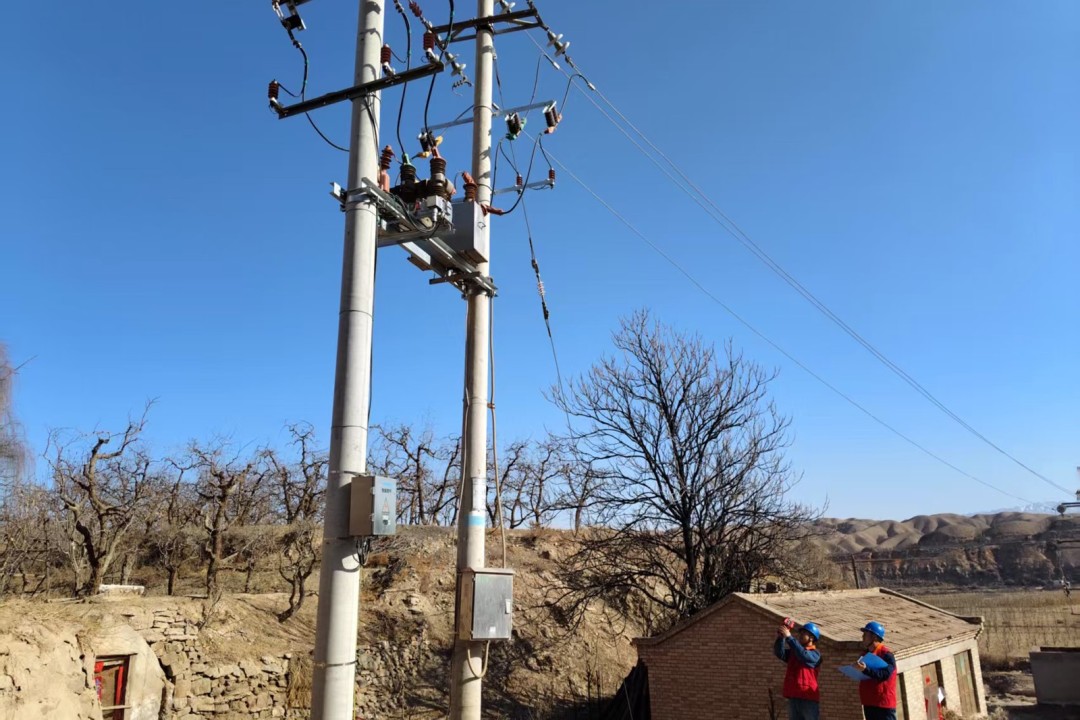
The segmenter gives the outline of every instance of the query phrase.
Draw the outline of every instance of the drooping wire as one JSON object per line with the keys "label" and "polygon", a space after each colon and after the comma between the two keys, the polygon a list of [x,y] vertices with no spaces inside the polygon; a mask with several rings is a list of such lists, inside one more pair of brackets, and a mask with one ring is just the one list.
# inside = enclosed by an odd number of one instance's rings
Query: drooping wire
{"label": "drooping wire", "polygon": [[[401,4],[400,0],[394,0],[395,8],[402,18],[405,26],[407,43],[405,63],[407,72],[411,67],[411,24],[403,6]],[[408,83],[403,83],[399,105],[396,124],[396,137],[403,160],[406,154],[406,148],[402,140],[401,133],[401,125]]]}
{"label": "drooping wire", "polygon": [[[1005,450],[971,425],[842,319],[769,255],[739,226],[666,154],[635,125],[593,84],[573,65],[575,72],[572,76],[554,62],[539,43],[530,35],[532,42],[549,62],[569,78],[568,89],[575,77],[581,77],[606,106],[652,150],[655,156],[647,151],[588,93],[578,87],[579,92],[647,158],[727,232],[827,318],[835,324],[887,368],[943,413],[971,434],[1040,480],[1066,494],[1070,491],[1032,468]],[[670,168],[664,166],[656,157],[662,159]]]}
{"label": "drooping wire", "polygon": [[[425,133],[430,132],[429,115],[429,110],[433,91],[438,75],[438,73],[432,75],[431,82],[430,82],[424,109],[424,127]],[[449,4],[449,20],[447,26],[447,44],[453,36],[453,32],[455,8],[454,0],[448,0]]]}
{"label": "drooping wire", "polygon": [[[536,278],[538,295],[541,306],[542,314],[552,353],[559,394],[565,390],[555,341],[550,320],[550,311],[546,301],[546,294],[536,253],[531,224],[528,216],[524,185],[529,184],[524,180],[518,199],[521,203],[530,254],[530,262]],[[493,186],[497,175],[498,158],[501,154],[510,164],[516,175],[520,174],[517,166],[515,143],[510,142],[511,156],[507,156],[501,139],[497,146],[492,177]],[[538,58],[529,104],[533,104],[537,95],[542,58]],[[506,106],[496,57],[493,65],[500,105]],[[564,405],[563,409],[568,431],[572,437],[575,435],[568,410]],[[550,167],[552,167],[538,135],[533,151],[539,147]]]}
{"label": "drooping wire", "polygon": [[597,193],[556,157],[551,156],[555,163],[609,212],[655,252],[682,274],[691,284],[741,324],[821,384],[884,428],[933,459],[967,478],[1008,497],[1032,505],[1030,500],[1008,492],[963,470],[930,450],[879,417],[838,388],[830,383],[746,320],[707,288],[681,264],[650,239]]}
{"label": "drooping wire", "polygon": [[[301,43],[297,40],[291,28],[285,28],[293,45],[301,54],[303,61],[303,72],[302,83],[299,95],[302,102],[305,98],[309,72],[309,59],[307,54]],[[311,117],[309,113],[305,113],[305,116],[311,126],[322,139],[330,146],[340,151],[348,153],[348,149],[337,144],[332,141],[324,134]],[[297,97],[292,93],[288,93],[294,97]]]}

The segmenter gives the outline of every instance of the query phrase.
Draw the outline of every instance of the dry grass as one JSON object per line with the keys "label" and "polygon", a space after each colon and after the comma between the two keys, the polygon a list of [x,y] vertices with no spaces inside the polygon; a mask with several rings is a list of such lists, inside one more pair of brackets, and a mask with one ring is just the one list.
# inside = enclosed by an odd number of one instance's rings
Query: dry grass
{"label": "dry grass", "polygon": [[1076,646],[1080,640],[1080,598],[1075,594],[1070,600],[1060,591],[983,591],[919,596],[920,599],[959,615],[984,617],[984,630],[979,639],[980,651],[984,669],[1007,669],[1025,665],[1030,649],[1042,646]]}

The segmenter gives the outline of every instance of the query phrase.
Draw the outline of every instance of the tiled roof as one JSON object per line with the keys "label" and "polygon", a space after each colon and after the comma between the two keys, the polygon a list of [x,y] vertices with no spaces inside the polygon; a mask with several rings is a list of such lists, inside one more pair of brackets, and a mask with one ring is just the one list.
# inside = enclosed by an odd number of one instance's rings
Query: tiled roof
{"label": "tiled roof", "polygon": [[949,639],[961,640],[975,635],[981,627],[978,619],[965,619],[895,592],[879,588],[870,589],[766,594],[735,593],[658,637],[643,640],[644,644],[656,644],[719,611],[730,603],[743,602],[776,616],[777,621],[789,616],[800,623],[813,621],[818,624],[825,638],[840,643],[858,643],[861,639],[861,627],[873,619],[886,627],[886,644],[898,655],[908,655],[919,647]]}

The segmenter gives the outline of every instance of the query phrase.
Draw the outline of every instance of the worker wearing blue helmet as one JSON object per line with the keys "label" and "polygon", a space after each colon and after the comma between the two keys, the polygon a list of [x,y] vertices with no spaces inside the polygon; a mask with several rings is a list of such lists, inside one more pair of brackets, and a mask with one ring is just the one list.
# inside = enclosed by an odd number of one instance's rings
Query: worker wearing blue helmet
{"label": "worker wearing blue helmet", "polygon": [[819,699],[818,674],[821,663],[821,656],[815,644],[820,638],[821,632],[817,625],[811,621],[797,628],[794,622],[786,619],[779,629],[774,646],[774,655],[787,664],[782,695],[788,700],[789,720],[819,720]]}
{"label": "worker wearing blue helmet", "polygon": [[859,683],[860,698],[866,720],[896,720],[897,688],[897,677],[895,657],[890,649],[884,645],[885,629],[881,623],[871,620],[862,629],[862,641],[868,654],[873,654],[885,664],[881,667],[870,668],[861,658],[854,664],[867,677]]}

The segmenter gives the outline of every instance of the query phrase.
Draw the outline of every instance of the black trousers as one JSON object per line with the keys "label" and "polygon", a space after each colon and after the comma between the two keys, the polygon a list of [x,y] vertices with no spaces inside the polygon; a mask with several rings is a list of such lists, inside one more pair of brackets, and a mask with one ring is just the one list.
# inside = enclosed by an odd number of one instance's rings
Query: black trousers
{"label": "black trousers", "polygon": [[897,717],[895,708],[884,708],[867,706],[863,706],[865,720],[896,720]]}

